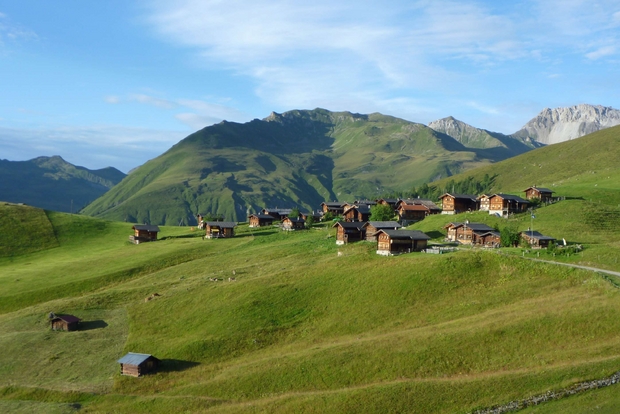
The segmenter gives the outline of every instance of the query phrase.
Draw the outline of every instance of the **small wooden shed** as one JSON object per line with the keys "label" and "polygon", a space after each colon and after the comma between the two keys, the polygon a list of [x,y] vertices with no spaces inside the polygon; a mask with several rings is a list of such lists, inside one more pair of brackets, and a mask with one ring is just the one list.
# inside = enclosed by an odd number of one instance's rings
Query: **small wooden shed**
{"label": "small wooden shed", "polygon": [[75,331],[79,329],[79,323],[81,319],[75,316],[71,315],[61,314],[57,315],[53,314],[50,314],[50,319],[51,329],[57,331]]}
{"label": "small wooden shed", "polygon": [[336,245],[342,245],[351,242],[363,240],[364,236],[364,225],[367,223],[359,222],[336,222],[332,227],[336,227]]}
{"label": "small wooden shed", "polygon": [[138,377],[155,371],[159,365],[161,361],[155,357],[149,354],[135,353],[130,352],[117,361],[120,365],[120,371],[121,375],[125,375]]}
{"label": "small wooden shed", "polygon": [[541,234],[541,233],[537,231],[527,230],[520,233],[521,238],[533,248],[547,248],[550,244],[555,243],[555,238],[549,236],[545,236]]}
{"label": "small wooden shed", "polygon": [[285,217],[282,221],[282,229],[285,230],[291,231],[296,230],[301,230],[305,229],[305,220],[302,218]]}
{"label": "small wooden shed", "polygon": [[132,243],[137,244],[144,242],[157,241],[158,232],[161,231],[157,225],[135,225],[131,228],[134,230],[134,235],[128,237]]}
{"label": "small wooden shed", "polygon": [[421,251],[427,247],[427,243],[430,237],[421,231],[413,230],[379,230],[377,237],[377,249],[376,253],[380,255],[390,256],[405,253],[409,253],[413,251]]}
{"label": "small wooden shed", "polygon": [[248,216],[249,222],[249,227],[256,228],[254,227],[259,227],[272,225],[275,219],[273,216],[266,214],[262,214],[258,213],[260,214],[252,214]]}
{"label": "small wooden shed", "polygon": [[362,225],[365,233],[365,241],[377,241],[377,233],[381,230],[396,230],[403,227],[397,222],[393,221],[370,221]]}
{"label": "small wooden shed", "polygon": [[234,229],[238,224],[234,222],[207,221],[205,224],[205,239],[220,238],[228,238],[234,236]]}

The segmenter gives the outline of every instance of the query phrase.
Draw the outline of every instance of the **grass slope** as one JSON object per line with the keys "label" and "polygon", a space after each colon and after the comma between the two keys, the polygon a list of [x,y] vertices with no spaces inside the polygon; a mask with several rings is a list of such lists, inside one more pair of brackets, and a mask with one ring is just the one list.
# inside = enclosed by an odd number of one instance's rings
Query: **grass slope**
{"label": "grass slope", "polygon": [[[275,228],[253,230],[241,225],[235,238],[223,240],[203,240],[188,227],[162,227],[163,240],[136,246],[125,242],[131,225],[56,213],[49,216],[61,247],[0,261],[0,347],[11,350],[0,354],[0,407],[28,407],[41,412],[67,410],[78,403],[82,412],[285,412],[308,413],[372,412],[454,413],[494,405],[616,372],[620,363],[620,291],[595,273],[478,251],[466,251],[443,255],[412,254],[389,258],[376,256],[373,244],[363,242],[336,247],[332,229],[317,228],[301,232],[282,232]],[[138,379],[119,376],[116,360],[127,351],[152,353],[163,361],[161,372]],[[71,333],[49,332],[45,319],[48,311],[82,316],[88,329]],[[589,227],[583,241],[606,237],[605,244],[618,243],[617,235]],[[615,397],[608,393],[596,398],[609,405]],[[161,296],[147,302],[143,299],[156,292]],[[578,219],[568,214],[564,221],[575,223]],[[592,401],[581,396],[582,409]],[[234,271],[236,281],[227,281]]]}
{"label": "grass slope", "polygon": [[0,202],[0,235],[0,258],[17,256],[59,246],[52,226],[44,210],[33,207],[3,202]]}
{"label": "grass slope", "polygon": [[379,114],[363,115],[317,109],[312,111],[292,111],[243,124],[224,122],[208,127],[189,136],[160,156],[135,170],[121,183],[83,210],[84,214],[119,221],[173,225],[195,223],[195,213],[221,213],[229,219],[244,221],[249,208],[255,212],[265,207],[298,207],[313,211],[325,200],[350,200],[378,195],[388,191],[401,190],[509,156],[496,154],[491,151],[467,148],[448,136],[434,131],[426,126]]}

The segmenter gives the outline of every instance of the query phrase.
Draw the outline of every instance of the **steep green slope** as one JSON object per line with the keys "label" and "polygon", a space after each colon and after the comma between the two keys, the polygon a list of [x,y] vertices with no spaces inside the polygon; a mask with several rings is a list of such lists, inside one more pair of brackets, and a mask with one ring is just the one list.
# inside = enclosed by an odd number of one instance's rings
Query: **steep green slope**
{"label": "steep green slope", "polygon": [[[127,224],[55,213],[49,215],[61,247],[0,262],[0,347],[8,351],[0,354],[0,407],[11,409],[22,403],[43,412],[79,406],[85,412],[202,412],[225,413],[254,412],[293,413],[389,412],[436,413],[464,412],[538,394],[616,372],[620,363],[620,291],[595,273],[475,250],[442,255],[411,254],[387,258],[374,254],[375,244],[362,242],[338,247],[333,240],[333,229],[319,228],[298,232],[283,232],[276,228],[251,229],[243,224],[234,239],[203,240],[189,227],[161,227],[165,240],[136,246],[126,243]],[[159,372],[139,379],[119,376],[116,360],[127,351],[152,353],[163,361]],[[50,332],[45,320],[48,311],[82,316],[87,329],[72,333]],[[604,234],[606,243],[618,243],[618,234],[588,228],[591,241]],[[568,210],[562,225],[579,222],[574,210]],[[88,288],[72,288],[97,276],[98,280]],[[614,395],[598,397],[597,404],[614,399]],[[18,292],[22,296],[19,304],[13,300]],[[145,302],[156,291],[160,296]]]}
{"label": "steep green slope", "polygon": [[614,206],[620,205],[620,170],[618,164],[620,157],[620,126],[616,126],[573,140],[540,148],[518,156],[495,164],[474,169],[447,179],[439,180],[428,185],[442,187],[449,180],[459,181],[471,176],[481,182],[486,174],[494,178],[492,192],[507,192],[516,194],[530,186],[535,185],[556,190],[557,196],[578,197]]}
{"label": "steep green slope", "polygon": [[77,211],[99,197],[124,178],[125,174],[111,167],[98,170],[91,170],[70,164],[57,155],[52,157],[40,157],[27,161],[16,161],[0,160],[0,196],[3,201],[26,204],[49,210],[68,212]]}
{"label": "steep green slope", "polygon": [[29,253],[52,248],[59,246],[54,230],[44,210],[38,208],[22,205],[0,202],[0,246],[0,257],[17,256]]}
{"label": "steep green slope", "polygon": [[315,210],[323,200],[350,200],[360,197],[372,197],[387,191],[406,188],[493,161],[483,150],[469,149],[447,136],[422,125],[379,114],[363,115],[317,109],[312,111],[292,111],[282,114],[271,114],[268,118],[243,124],[225,122],[205,128],[187,137],[165,153],[135,170],[119,185],[83,210],[84,214],[116,220],[156,224],[194,224],[194,214],[209,212],[223,214],[229,219],[244,220],[249,209],[255,211],[268,207],[298,207]]}

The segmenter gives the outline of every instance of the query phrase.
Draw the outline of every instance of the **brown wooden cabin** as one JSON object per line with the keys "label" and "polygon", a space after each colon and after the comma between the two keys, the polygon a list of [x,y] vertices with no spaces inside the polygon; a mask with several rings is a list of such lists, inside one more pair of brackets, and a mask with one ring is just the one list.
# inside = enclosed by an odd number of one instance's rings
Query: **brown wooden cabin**
{"label": "brown wooden cabin", "polygon": [[288,231],[301,230],[305,229],[305,220],[302,218],[285,217],[282,221],[282,229]]}
{"label": "brown wooden cabin", "polygon": [[393,198],[382,198],[376,200],[377,204],[386,205],[388,205],[394,209],[396,208],[396,204],[398,203],[399,199]]}
{"label": "brown wooden cabin", "polygon": [[490,205],[490,196],[486,194],[483,194],[477,197],[478,205],[478,209],[481,211],[489,211]]}
{"label": "brown wooden cabin", "polygon": [[231,222],[215,221],[217,222],[210,221],[206,221],[205,224],[205,239],[222,238],[227,238],[234,237],[234,230],[237,225],[235,222]]}
{"label": "brown wooden cabin", "polygon": [[260,214],[251,214],[249,217],[248,215],[249,227],[255,228],[253,227],[260,227],[272,225],[272,224],[275,219],[272,215]]}
{"label": "brown wooden cabin", "polygon": [[319,211],[315,212],[313,211],[311,212],[302,212],[300,213],[300,217],[306,221],[308,221],[308,217],[312,217],[315,222],[320,221],[323,215],[323,213]]}
{"label": "brown wooden cabin", "polygon": [[332,227],[336,227],[336,244],[339,245],[346,244],[346,243],[359,241],[364,239],[365,232],[364,227],[366,223],[362,222],[336,222]]}
{"label": "brown wooden cabin", "polygon": [[547,248],[550,244],[555,243],[555,238],[549,236],[545,236],[538,232],[537,231],[527,230],[520,233],[521,240],[522,239],[533,248]]}
{"label": "brown wooden cabin", "polygon": [[282,220],[287,217],[289,216],[292,211],[292,209],[275,208],[264,208],[260,213],[264,215],[268,215],[272,216],[275,220]]}
{"label": "brown wooden cabin", "polygon": [[478,232],[474,231],[473,236],[473,244],[478,246],[489,247],[497,248],[501,246],[501,236],[499,232],[495,231]]}
{"label": "brown wooden cabin", "polygon": [[462,244],[474,244],[475,242],[476,232],[480,235],[489,232],[493,232],[496,230],[483,223],[473,223],[465,222],[463,223],[450,223],[444,227],[447,231],[447,236],[448,240],[461,243]]}
{"label": "brown wooden cabin", "polygon": [[478,211],[478,201],[476,195],[462,194],[454,194],[446,193],[439,197],[442,202],[442,214],[458,214],[463,212],[474,211]]}
{"label": "brown wooden cabin", "polygon": [[71,315],[63,315],[59,314],[57,315],[51,314],[50,319],[51,329],[55,331],[75,331],[79,329],[79,323],[81,319],[75,316]]}
{"label": "brown wooden cabin", "polygon": [[355,200],[354,203],[356,205],[366,205],[370,207],[377,204],[377,201],[375,200],[371,200],[364,199],[360,200]]}
{"label": "brown wooden cabin", "polygon": [[157,225],[135,225],[131,228],[134,230],[134,235],[128,237],[131,243],[137,244],[145,242],[156,241],[157,239],[158,233],[160,230]]}
{"label": "brown wooden cabin", "polygon": [[397,222],[395,221],[369,221],[363,225],[363,229],[365,234],[365,241],[377,241],[377,235],[380,230],[396,230],[403,227]]}
{"label": "brown wooden cabin", "polygon": [[321,210],[325,213],[329,212],[333,214],[338,216],[343,214],[344,210],[344,204],[346,204],[347,203],[339,202],[324,202],[322,203],[321,204]]}
{"label": "brown wooden cabin", "polygon": [[429,208],[432,214],[437,214],[441,213],[441,209],[431,200],[425,199],[415,198],[417,199],[401,199],[396,203],[395,208],[397,208],[404,204],[407,205],[423,205]]}
{"label": "brown wooden cabin", "polygon": [[348,222],[365,222],[369,219],[370,215],[370,207],[367,205],[361,204],[363,205],[353,205],[345,209],[342,215],[343,219]]}
{"label": "brown wooden cabin", "polygon": [[138,377],[156,371],[161,361],[152,355],[148,354],[134,353],[130,352],[117,361],[120,365],[120,371],[121,375],[124,375]]}
{"label": "brown wooden cabin", "polygon": [[411,222],[422,220],[429,215],[433,213],[430,208],[424,205],[420,204],[412,205],[404,204],[400,204],[396,211],[398,215],[400,221],[404,224]]}
{"label": "brown wooden cabin", "polygon": [[553,198],[553,191],[547,188],[540,188],[533,186],[524,190],[525,194],[525,198],[529,200],[534,199],[539,199],[541,202],[546,203],[551,202]]}
{"label": "brown wooden cabin", "polygon": [[426,248],[430,237],[421,231],[413,230],[380,230],[377,235],[377,254],[389,256],[416,251],[420,251]]}
{"label": "brown wooden cabin", "polygon": [[503,216],[514,213],[521,213],[526,211],[530,203],[520,197],[512,195],[502,194],[494,194],[490,199],[489,214],[493,214]]}

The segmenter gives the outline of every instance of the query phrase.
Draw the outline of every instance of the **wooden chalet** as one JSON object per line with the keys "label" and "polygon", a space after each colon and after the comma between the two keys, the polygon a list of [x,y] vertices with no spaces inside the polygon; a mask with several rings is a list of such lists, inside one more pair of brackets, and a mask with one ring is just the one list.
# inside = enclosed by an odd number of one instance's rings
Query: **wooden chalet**
{"label": "wooden chalet", "polygon": [[541,188],[534,186],[524,189],[525,197],[528,200],[534,199],[538,199],[542,202],[545,203],[551,202],[553,198],[553,191],[547,188]]}
{"label": "wooden chalet", "polygon": [[305,220],[302,218],[287,217],[282,220],[282,229],[288,231],[301,230],[305,229]]}
{"label": "wooden chalet", "polygon": [[396,211],[399,218],[399,221],[406,225],[411,222],[418,221],[423,219],[427,216],[433,213],[431,209],[425,205],[419,204],[410,205],[406,204],[400,204]]}
{"label": "wooden chalet", "polygon": [[206,221],[205,224],[205,239],[222,238],[229,238],[234,236],[234,230],[237,225],[235,222],[213,221]]}
{"label": "wooden chalet", "polygon": [[487,232],[495,232],[495,229],[483,223],[473,223],[466,222],[462,223],[450,223],[443,227],[447,230],[447,236],[448,240],[461,243],[462,244],[474,244],[477,236],[478,237]]}
{"label": "wooden chalet", "polygon": [[259,214],[252,214],[248,217],[249,223],[249,227],[260,227],[272,225],[272,224],[275,219],[274,217],[270,215],[263,214],[257,213]]}
{"label": "wooden chalet", "polygon": [[395,208],[397,208],[403,204],[408,205],[423,205],[429,208],[432,214],[437,214],[441,213],[441,209],[431,200],[425,199],[415,198],[417,199],[401,199],[396,203]]}
{"label": "wooden chalet", "polygon": [[370,216],[370,206],[362,204],[360,205],[353,205],[345,209],[342,215],[343,219],[348,222],[355,222],[359,221],[364,222],[368,220]]}
{"label": "wooden chalet", "polygon": [[364,239],[364,225],[367,223],[359,222],[336,222],[332,227],[336,228],[336,244],[339,245],[346,244],[346,243],[359,241]]}
{"label": "wooden chalet", "polygon": [[483,194],[477,197],[478,206],[479,211],[489,211],[490,205],[490,195],[484,194]]}
{"label": "wooden chalet", "polygon": [[396,204],[398,203],[399,199],[393,198],[381,198],[376,200],[377,204],[386,205],[388,205],[394,209],[396,208]]}
{"label": "wooden chalet", "polygon": [[458,214],[463,212],[474,211],[478,211],[478,203],[477,196],[473,195],[465,194],[454,194],[446,193],[439,197],[442,202],[442,214]]}
{"label": "wooden chalet", "polygon": [[494,231],[478,232],[473,232],[473,244],[479,246],[497,248],[501,246],[501,236],[500,232],[493,230]]}
{"label": "wooden chalet", "polygon": [[275,220],[281,220],[289,216],[292,211],[292,209],[275,208],[264,208],[261,212],[262,215],[268,215],[272,216]]}
{"label": "wooden chalet", "polygon": [[346,204],[347,203],[339,202],[324,202],[322,203],[321,204],[321,210],[325,213],[329,212],[333,214],[334,215],[342,215],[344,211],[344,204]]}
{"label": "wooden chalet", "polygon": [[501,216],[505,216],[509,214],[525,212],[529,206],[529,202],[517,196],[504,194],[495,194],[490,197],[489,214],[493,214]]}
{"label": "wooden chalet", "polygon": [[380,230],[396,230],[403,227],[397,222],[395,221],[369,221],[363,225],[363,229],[365,234],[365,241],[377,241],[377,235]]}
{"label": "wooden chalet", "polygon": [[355,200],[354,203],[356,205],[365,205],[369,206],[369,207],[377,204],[377,201],[375,200],[371,200],[363,199],[361,200]]}
{"label": "wooden chalet", "polygon": [[120,371],[121,375],[124,375],[138,377],[156,371],[161,361],[152,355],[148,354],[135,353],[129,352],[117,361],[120,365]]}
{"label": "wooden chalet", "polygon": [[51,329],[55,331],[75,331],[79,329],[79,323],[81,319],[77,317],[72,315],[60,314],[57,315],[52,313],[50,316],[50,321]]}
{"label": "wooden chalet", "polygon": [[131,228],[134,230],[134,235],[129,236],[129,241],[135,244],[137,244],[145,242],[156,241],[160,230],[157,225],[148,225],[135,225]]}
{"label": "wooden chalet", "polygon": [[520,237],[532,248],[547,248],[550,244],[555,243],[555,238],[549,236],[545,236],[536,231],[528,230],[520,232]]}
{"label": "wooden chalet", "polygon": [[323,213],[319,211],[315,212],[314,211],[310,212],[302,212],[300,213],[300,217],[306,221],[308,221],[308,217],[312,217],[315,222],[318,221],[320,221],[323,215]]}
{"label": "wooden chalet", "polygon": [[380,230],[377,235],[377,254],[389,256],[416,251],[420,251],[426,248],[430,237],[421,231],[413,230]]}

